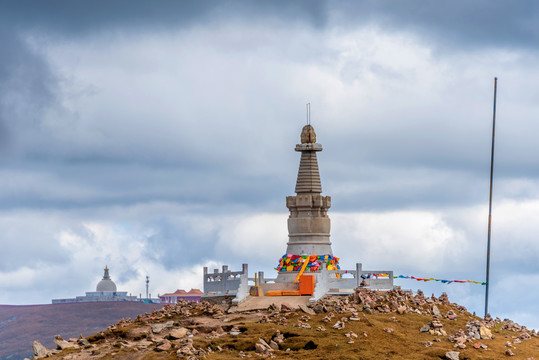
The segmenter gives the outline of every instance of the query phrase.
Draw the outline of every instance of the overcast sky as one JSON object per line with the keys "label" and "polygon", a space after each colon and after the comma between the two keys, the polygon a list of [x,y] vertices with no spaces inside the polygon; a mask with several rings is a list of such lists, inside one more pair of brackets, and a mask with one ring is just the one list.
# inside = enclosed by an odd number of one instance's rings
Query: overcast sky
{"label": "overcast sky", "polygon": [[[310,101],[312,122],[324,151],[318,155],[324,194],[332,196],[331,210],[333,251],[347,270],[362,262],[364,268],[420,277],[484,281],[486,251],[493,86],[494,75],[499,78],[492,246],[490,313],[539,329],[539,314],[536,307],[539,290],[539,141],[539,4],[532,1],[254,1],[95,1],[90,2],[56,1],[0,1],[0,304],[49,303],[52,298],[73,297],[94,289],[106,264],[120,291],[143,294],[145,276],[149,274],[151,294],[202,287],[202,266],[239,268],[243,262],[271,277],[287,242],[285,195],[293,195],[300,155],[293,150],[305,121],[305,104]],[[483,314],[484,285],[444,285],[397,279],[397,285],[439,295],[442,291],[477,314]]]}

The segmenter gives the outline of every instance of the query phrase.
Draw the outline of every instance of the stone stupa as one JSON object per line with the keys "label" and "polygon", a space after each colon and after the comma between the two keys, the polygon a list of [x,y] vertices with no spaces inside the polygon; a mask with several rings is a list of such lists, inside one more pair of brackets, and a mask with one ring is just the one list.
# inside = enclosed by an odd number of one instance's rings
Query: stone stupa
{"label": "stone stupa", "polygon": [[[281,260],[279,268],[278,282],[290,282],[297,276],[298,266],[304,261],[300,260],[293,261],[300,256],[307,256],[312,257],[312,264],[315,269],[309,269],[316,272],[316,266],[321,267],[332,261],[337,269],[338,259],[334,258],[330,238],[330,219],[327,214],[328,210],[331,206],[331,196],[321,196],[322,189],[318,164],[316,153],[323,150],[322,145],[316,142],[316,134],[312,125],[305,125],[301,133],[301,144],[296,144],[295,151],[301,152],[300,162],[295,190],[296,196],[286,196],[286,205],[290,212],[288,223],[289,240],[287,244],[286,253]],[[289,266],[283,266],[287,256]]]}

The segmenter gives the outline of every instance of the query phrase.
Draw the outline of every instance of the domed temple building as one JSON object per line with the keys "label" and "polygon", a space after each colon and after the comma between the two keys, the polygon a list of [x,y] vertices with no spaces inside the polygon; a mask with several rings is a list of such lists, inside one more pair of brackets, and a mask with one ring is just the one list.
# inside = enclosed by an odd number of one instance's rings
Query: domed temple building
{"label": "domed temple building", "polygon": [[131,296],[127,295],[127,292],[118,292],[116,284],[111,280],[108,267],[106,266],[104,270],[104,274],[102,280],[97,283],[96,291],[90,292],[86,292],[86,296],[77,296],[76,298],[58,299],[53,299],[51,304],[83,302],[99,302],[122,301],[130,301],[135,302],[140,300],[135,296]]}

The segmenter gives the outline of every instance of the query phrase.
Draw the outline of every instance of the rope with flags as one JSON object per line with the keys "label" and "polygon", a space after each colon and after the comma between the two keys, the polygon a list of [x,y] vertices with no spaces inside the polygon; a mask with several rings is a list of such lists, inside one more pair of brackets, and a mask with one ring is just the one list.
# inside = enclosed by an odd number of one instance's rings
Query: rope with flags
{"label": "rope with flags", "polygon": [[458,283],[471,283],[476,284],[485,285],[488,283],[484,282],[468,280],[450,280],[430,278],[422,278],[411,276],[397,275],[399,276],[394,276],[395,279],[399,278],[404,279],[412,279],[414,280],[427,282],[428,281],[436,281],[441,282],[445,284]]}

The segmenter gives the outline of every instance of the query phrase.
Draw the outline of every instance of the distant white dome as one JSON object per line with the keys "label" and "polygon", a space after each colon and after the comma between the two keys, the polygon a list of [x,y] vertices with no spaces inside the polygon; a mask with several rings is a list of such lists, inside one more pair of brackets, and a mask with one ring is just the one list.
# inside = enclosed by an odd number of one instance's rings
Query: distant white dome
{"label": "distant white dome", "polygon": [[96,291],[99,292],[116,292],[117,290],[117,288],[115,284],[112,280],[102,280],[97,284]]}
{"label": "distant white dome", "polygon": [[110,279],[108,266],[107,268],[105,266],[103,279],[98,283],[96,288],[96,292],[116,292],[117,288],[114,282]]}

